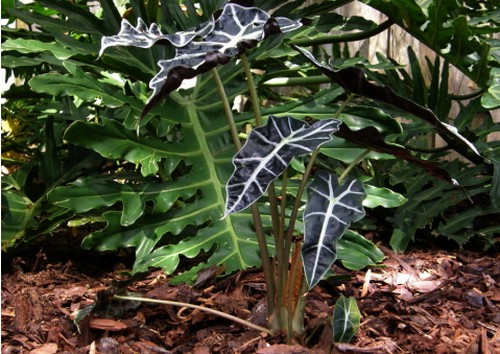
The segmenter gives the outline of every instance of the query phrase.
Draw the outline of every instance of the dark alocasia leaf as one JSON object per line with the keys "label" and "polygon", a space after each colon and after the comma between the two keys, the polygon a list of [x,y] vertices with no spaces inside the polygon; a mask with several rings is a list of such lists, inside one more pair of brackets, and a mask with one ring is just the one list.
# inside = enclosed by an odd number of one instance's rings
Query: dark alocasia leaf
{"label": "dark alocasia leaf", "polygon": [[320,145],[331,140],[331,134],[338,130],[341,121],[334,119],[323,120],[311,125],[306,122],[287,116],[281,118],[270,116],[266,125],[252,130],[245,144],[233,159],[235,170],[226,185],[226,208],[225,215],[237,212],[244,209],[252,204],[265,193],[270,183],[282,174],[291,162],[293,157],[300,156],[310,153]]}
{"label": "dark alocasia leaf", "polygon": [[382,102],[390,104],[402,110],[422,119],[433,126],[444,140],[454,149],[465,157],[475,163],[482,163],[484,160],[474,145],[458,133],[457,129],[443,122],[429,109],[418,104],[411,100],[397,94],[389,87],[376,85],[368,81],[363,70],[359,68],[352,67],[335,70],[320,63],[311,53],[304,49],[297,46],[292,47],[298,51],[314,65],[324,74],[347,91],[356,94]]}
{"label": "dark alocasia leaf", "polygon": [[[204,24],[197,30],[181,32],[171,35],[163,35],[158,26],[153,24],[148,29],[141,20],[135,29],[128,22],[121,25],[123,30],[116,36],[102,38],[103,49],[117,45],[129,45],[143,47],[149,47],[158,41],[167,41],[177,47],[175,56],[171,59],[161,60],[157,63],[161,68],[160,72],[151,80],[149,85],[153,93],[143,111],[143,116],[155,105],[179,87],[184,79],[192,78],[199,74],[206,72],[218,64],[226,64],[232,57],[242,53],[246,48],[253,47],[256,42],[263,40],[265,36],[270,34],[291,31],[300,27],[302,23],[282,17],[271,18],[267,13],[256,7],[243,7],[236,4],[228,3],[224,7],[219,17]],[[201,40],[193,40],[198,36],[202,37]]]}
{"label": "dark alocasia leaf", "polygon": [[193,40],[196,36],[204,37],[213,30],[214,21],[208,22],[199,28],[191,30],[177,32],[173,34],[163,34],[156,23],[151,24],[149,28],[140,17],[136,27],[133,27],[128,20],[124,19],[121,24],[120,32],[116,35],[112,36],[104,36],[101,40],[101,48],[99,54],[101,56],[106,48],[114,46],[133,46],[143,48],[148,48],[155,44],[156,42],[167,41],[175,47],[181,47],[186,45]]}
{"label": "dark alocasia leaf", "polygon": [[344,124],[345,125],[340,126],[339,131],[334,134],[358,145],[380,152],[390,154],[419,166],[425,170],[429,174],[435,177],[456,185],[456,181],[452,179],[448,172],[434,163],[430,161],[420,159],[412,155],[409,150],[406,149],[399,145],[386,143],[382,135],[374,127],[367,127],[357,131],[352,130]]}
{"label": "dark alocasia leaf", "polygon": [[362,183],[357,180],[348,180],[343,185],[339,185],[336,175],[320,170],[315,176],[308,188],[308,199],[304,214],[304,243],[302,249],[302,254],[306,279],[310,288],[317,284],[329,269],[337,257],[336,242],[345,232],[351,223],[362,218],[365,214],[362,204],[365,194]]}

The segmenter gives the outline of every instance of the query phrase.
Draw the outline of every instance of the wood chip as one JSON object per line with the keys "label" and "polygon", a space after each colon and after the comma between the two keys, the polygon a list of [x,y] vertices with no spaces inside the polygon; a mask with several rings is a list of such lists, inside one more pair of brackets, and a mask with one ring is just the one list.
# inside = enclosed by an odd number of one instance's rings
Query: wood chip
{"label": "wood chip", "polygon": [[58,349],[58,345],[55,343],[46,343],[39,347],[30,351],[30,354],[53,354],[57,353]]}
{"label": "wood chip", "polygon": [[103,318],[92,318],[89,322],[89,327],[93,329],[96,329],[110,331],[120,331],[125,329],[128,327],[125,323],[111,319]]}

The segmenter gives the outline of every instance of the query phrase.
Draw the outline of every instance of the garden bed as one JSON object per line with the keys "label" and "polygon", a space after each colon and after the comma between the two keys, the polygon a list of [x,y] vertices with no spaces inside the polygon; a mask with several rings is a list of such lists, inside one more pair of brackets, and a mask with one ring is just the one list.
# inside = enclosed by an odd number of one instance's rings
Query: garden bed
{"label": "garden bed", "polygon": [[[382,247],[387,257],[382,268],[351,272],[336,267],[337,274],[351,276],[349,281],[323,281],[307,295],[306,310],[307,345],[293,344],[284,347],[282,338],[263,334],[203,312],[158,305],[129,302],[109,309],[112,316],[94,315],[81,323],[79,333],[73,321],[74,312],[92,304],[97,293],[110,286],[112,281],[123,279],[123,271],[130,267],[131,258],[82,254],[66,258],[62,250],[47,252],[42,249],[35,254],[16,258],[3,265],[2,280],[2,353],[181,353],[328,353],[331,349],[331,329],[329,325],[333,304],[340,293],[355,296],[362,314],[361,326],[352,343],[334,345],[337,353],[500,353],[500,294],[498,284],[500,280],[499,256],[467,251],[413,250],[402,256]],[[169,284],[169,277],[160,271],[155,271],[130,286],[129,290],[136,295],[158,299],[182,301],[218,309],[265,326],[265,288],[263,276],[259,269],[251,269],[221,280],[216,278],[217,269],[210,269],[195,286]]]}

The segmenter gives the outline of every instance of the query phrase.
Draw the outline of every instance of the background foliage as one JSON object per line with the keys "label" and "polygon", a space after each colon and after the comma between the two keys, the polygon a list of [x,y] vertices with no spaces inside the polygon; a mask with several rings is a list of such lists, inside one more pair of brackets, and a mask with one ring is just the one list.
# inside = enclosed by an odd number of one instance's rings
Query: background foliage
{"label": "background foliage", "polygon": [[[42,237],[74,228],[91,231],[82,242],[82,247],[102,251],[133,247],[136,257],[133,272],[141,272],[154,265],[173,273],[182,258],[206,254],[207,264],[224,264],[228,272],[260,264],[258,249],[249,212],[236,213],[222,220],[224,200],[223,186],[232,171],[230,160],[234,150],[218,94],[209,73],[198,77],[194,86],[180,89],[138,121],[149,94],[147,83],[158,71],[157,60],[173,56],[173,47],[158,45],[148,49],[113,47],[98,59],[101,37],[118,34],[122,17],[136,25],[138,18],[160,24],[165,34],[187,29],[208,20],[213,12],[222,6],[223,0],[201,1],[198,8],[192,3],[163,0],[157,2],[103,0],[92,10],[86,1],[44,0],[25,5],[12,1],[2,1],[2,17],[28,24],[26,28],[2,27],[2,67],[17,78],[17,84],[3,94],[2,117],[2,164],[9,171],[2,179],[2,249],[9,253]],[[444,149],[427,146],[425,137],[436,130],[415,113],[357,94],[338,117],[347,128],[323,149],[317,164],[323,169],[340,172],[366,148],[374,149],[351,174],[365,181],[367,216],[339,241],[339,256],[346,267],[353,269],[376,263],[384,257],[375,245],[360,235],[383,224],[389,228],[391,247],[403,252],[411,241],[428,234],[443,235],[462,245],[478,239],[484,247],[494,246],[500,227],[494,220],[500,203],[500,144],[486,138],[500,129],[491,112],[500,106],[498,41],[494,37],[500,23],[497,5],[488,0],[479,8],[466,1],[365,0],[367,4],[387,15],[389,21],[380,25],[359,16],[345,18],[333,12],[350,1],[323,1],[304,7],[301,2],[255,1],[257,6],[278,16],[310,19],[308,25],[290,34],[272,36],[248,52],[265,115],[288,115],[305,119],[331,118],[348,96],[345,86],[330,80],[288,44],[311,46],[312,53],[328,61],[331,48],[333,69],[361,68],[372,84],[389,87],[396,93],[432,111],[443,122],[452,124],[479,149],[480,157],[469,152],[459,160],[447,161],[448,153],[458,148],[450,144]],[[409,47],[410,64],[406,69],[381,53],[373,64],[349,51],[348,41],[371,37],[391,24],[399,25],[437,53],[436,58],[420,62]],[[217,69],[230,100],[241,97],[245,103],[246,85],[240,62],[235,60]],[[469,96],[457,97],[448,87],[450,64],[461,70],[476,86]],[[243,133],[253,118],[250,107],[243,103],[235,117]],[[424,172],[418,165],[435,172],[441,166],[462,188]],[[292,173],[299,179],[305,162],[295,160]],[[177,279],[191,279],[202,263]],[[451,117],[452,102],[460,108],[457,117]]]}

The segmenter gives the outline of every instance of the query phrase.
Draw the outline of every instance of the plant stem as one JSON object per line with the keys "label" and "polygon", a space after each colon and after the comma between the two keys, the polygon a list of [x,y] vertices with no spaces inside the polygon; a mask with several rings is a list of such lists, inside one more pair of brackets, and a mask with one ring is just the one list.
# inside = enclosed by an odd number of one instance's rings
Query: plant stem
{"label": "plant stem", "polygon": [[258,126],[262,125],[261,118],[261,113],[257,93],[253,79],[253,75],[252,75],[248,59],[245,54],[241,54],[240,58],[242,62],[245,74],[247,78],[247,83],[251,100],[252,108],[254,112],[255,116],[256,125]]}
{"label": "plant stem", "polygon": [[485,90],[481,88],[475,91],[471,92],[467,94],[459,95],[452,95],[451,94],[450,99],[455,100],[467,100],[472,99],[479,96],[484,93]]}
{"label": "plant stem", "polygon": [[[268,302],[268,309],[270,325],[273,327],[277,323],[280,329],[286,329],[287,318],[284,309],[284,298],[283,293],[286,273],[281,273],[281,264],[288,265],[289,252],[283,249],[283,236],[280,232],[280,215],[284,210],[279,211],[274,183],[271,183],[268,188],[268,196],[271,214],[273,233],[275,240],[276,259],[273,263],[273,273],[266,279]],[[253,111],[255,116],[255,122],[256,126],[262,126],[262,118],[259,101],[256,88],[247,55],[243,53],[240,57],[247,80],[247,84]],[[266,239],[259,239],[259,247],[267,247]],[[278,318],[273,318],[276,314]],[[260,245],[261,242],[265,244]]]}
{"label": "plant stem", "polygon": [[250,322],[224,312],[202,306],[187,303],[168,300],[161,300],[157,299],[145,298],[130,296],[118,295],[114,295],[113,298],[117,300],[123,300],[144,302],[183,307],[185,307],[207,312],[224,318],[245,326],[265,333],[272,334],[272,331],[268,329],[254,324]]}
{"label": "plant stem", "polygon": [[283,236],[284,236],[285,230],[285,226],[286,216],[285,214],[287,198],[288,173],[287,169],[284,170],[282,177],[281,198],[281,202],[280,209],[281,213],[280,217],[280,221],[279,234]]}
{"label": "plant stem", "polygon": [[371,152],[371,149],[367,149],[357,157],[356,158],[356,159],[352,161],[342,173],[339,177],[338,180],[339,184],[340,184],[352,169],[361,161]]}
{"label": "plant stem", "polygon": [[269,316],[274,312],[275,306],[274,297],[276,293],[276,284],[275,279],[273,275],[274,274],[265,236],[259,211],[256,205],[254,203],[251,207],[251,211],[257,236],[260,254],[262,262],[263,271],[266,285],[266,294]]}
{"label": "plant stem", "polygon": [[354,95],[355,94],[350,93],[347,97],[346,99],[341,105],[335,113],[334,118],[336,118],[337,119],[347,106],[352,99],[353,99]]}
{"label": "plant stem", "polygon": [[295,198],[290,217],[287,231],[285,239],[285,249],[290,252],[293,235],[294,228],[301,202],[301,198],[304,191],[306,187],[310,173],[314,164],[314,161],[319,153],[319,149],[313,150],[313,152],[307,165]]}
{"label": "plant stem", "polygon": [[[251,207],[251,211],[259,247],[265,281],[267,287],[266,292],[268,308],[268,312],[271,313],[274,311],[274,297],[276,290],[276,284],[273,275],[273,271],[268,249],[261,218],[257,207],[254,203]],[[231,108],[220,77],[216,69],[214,67],[211,71],[223,104],[226,117],[230,129],[233,142],[237,150],[241,149],[241,145]]]}
{"label": "plant stem", "polygon": [[331,83],[331,79],[323,75],[317,75],[319,76],[297,77],[278,77],[270,79],[261,84],[265,86],[276,87],[283,86],[306,85],[314,84]]}
{"label": "plant stem", "polygon": [[[268,188],[268,196],[270,207],[272,223],[273,235],[274,233],[275,238],[279,237],[280,228],[279,223],[280,219],[280,212],[278,209],[277,197],[275,188],[274,183],[271,183]],[[276,251],[278,251],[278,247],[277,246]]]}
{"label": "plant stem", "polygon": [[231,108],[224,87],[217,70],[214,67],[211,71],[213,77],[218,91],[222,101],[226,117],[230,130],[232,139],[238,151],[241,147],[241,143],[239,139],[238,132],[234,120]]}

